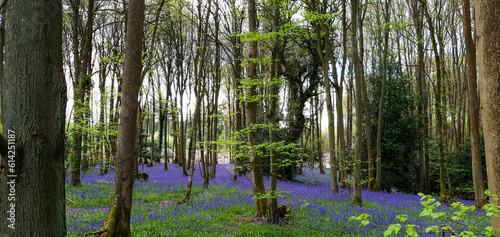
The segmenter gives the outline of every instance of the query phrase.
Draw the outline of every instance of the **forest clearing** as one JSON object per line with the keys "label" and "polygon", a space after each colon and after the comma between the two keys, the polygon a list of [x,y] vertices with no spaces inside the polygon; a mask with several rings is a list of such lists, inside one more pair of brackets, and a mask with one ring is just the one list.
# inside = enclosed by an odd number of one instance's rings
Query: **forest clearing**
{"label": "forest clearing", "polygon": [[0,237],[54,237],[245,236],[408,236],[500,236],[500,0],[21,0],[0,0]]}

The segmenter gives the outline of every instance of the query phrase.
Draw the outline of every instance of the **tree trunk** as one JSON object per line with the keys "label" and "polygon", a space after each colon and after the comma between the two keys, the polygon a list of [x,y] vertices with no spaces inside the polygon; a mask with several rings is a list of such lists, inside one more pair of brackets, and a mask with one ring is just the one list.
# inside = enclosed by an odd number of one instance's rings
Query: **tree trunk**
{"label": "tree trunk", "polygon": [[435,39],[435,32],[434,25],[430,16],[428,8],[424,3],[425,12],[429,25],[429,30],[431,34],[431,39],[433,47],[433,51],[435,56],[436,66],[436,76],[437,80],[435,88],[435,102],[437,131],[438,147],[439,153],[439,157],[440,195],[442,196],[447,194],[446,190],[445,177],[445,163],[443,137],[443,133],[442,102],[442,84],[442,70],[441,59],[440,55],[438,51],[438,45]]}
{"label": "tree trunk", "polygon": [[[233,19],[233,33],[236,34],[233,44],[234,64],[234,78],[235,90],[234,88],[235,97],[234,101],[235,105],[235,121],[233,135],[238,132],[242,129],[242,117],[244,117],[240,106],[242,103],[238,95],[241,94],[240,84],[241,70],[241,54],[240,39],[237,33],[239,33],[239,28],[237,22]],[[238,142],[241,141],[241,136],[237,136],[236,140],[236,144],[234,148],[234,152],[235,156],[234,161],[234,165],[235,167],[233,175],[233,182],[237,181],[237,176],[241,175],[241,170],[247,170],[245,169],[241,169],[237,166],[240,166],[240,157],[238,153],[239,149],[239,145]],[[233,17],[236,17],[237,13],[233,12]],[[236,9],[234,6],[231,8]]]}
{"label": "tree trunk", "polygon": [[[325,22],[322,19],[315,24],[317,41],[318,53],[322,62],[322,69],[325,89],[328,120],[328,142],[329,146],[330,166],[330,177],[331,187],[330,189],[332,193],[338,192],[338,185],[337,174],[338,166],[335,154],[335,119],[333,113],[333,108],[331,92],[329,73],[329,63],[330,57],[329,53],[333,50],[326,50],[326,52],[322,49],[329,46],[326,45],[329,38],[328,29]],[[323,8],[320,13],[320,11],[316,9],[316,5],[319,5],[319,2],[311,2],[311,7],[315,10],[318,15],[326,13],[326,9],[324,9],[325,1],[323,1]],[[320,35],[325,34],[324,38],[325,44],[322,40]]]}
{"label": "tree trunk", "polygon": [[355,143],[355,147],[354,172],[353,193],[352,202],[355,204],[362,204],[361,191],[361,148],[362,144],[361,141],[362,119],[362,95],[363,75],[364,71],[362,62],[358,53],[358,40],[357,36],[358,12],[358,0],[351,0],[351,7],[352,5],[351,14],[351,32],[352,54],[355,72],[356,96],[356,120]]}
{"label": "tree trunk", "polygon": [[[255,98],[257,95],[257,90],[256,85],[252,85],[247,88],[247,94],[250,99],[246,103],[246,116],[247,128],[249,128],[248,137],[248,141],[251,147],[250,150],[250,155],[251,173],[256,206],[255,207],[257,216],[264,217],[268,217],[268,211],[267,198],[263,197],[266,193],[263,181],[261,162],[261,157],[255,149],[257,149],[258,141],[258,135],[255,126],[257,122],[257,102]],[[253,61],[258,58],[258,48],[257,41],[249,41],[249,55],[248,76],[251,80],[255,80],[257,76],[257,64]],[[248,0],[248,10],[249,32],[255,32],[257,29],[257,19],[256,0]]]}
{"label": "tree trunk", "polygon": [[[151,83],[152,89],[152,107],[153,107],[151,115],[151,119],[150,119],[152,124],[151,127],[151,133],[150,131],[151,137],[151,161],[152,162],[148,163],[148,167],[153,167],[155,152],[155,137],[154,139],[155,131],[155,117],[156,113],[155,94],[154,87],[153,83]],[[150,77],[150,81],[152,78],[153,77]]]}
{"label": "tree trunk", "polygon": [[[267,116],[269,127],[269,142],[271,146],[270,151],[270,168],[271,172],[270,183],[270,194],[271,198],[269,200],[269,213],[272,223],[278,223],[278,207],[276,190],[277,192],[278,162],[275,146],[277,141],[275,130],[279,128],[276,117],[278,106],[277,107],[279,92],[279,85],[273,80],[277,80],[277,70],[278,38],[275,34],[272,39],[271,63],[270,70],[270,86],[271,84],[270,93],[271,97],[270,101],[269,110]],[[279,23],[279,13],[280,15],[279,3],[271,1],[273,4],[273,14],[272,31],[273,33],[278,32],[277,28]]]}
{"label": "tree trunk", "polygon": [[[316,106],[315,110],[316,116],[315,114],[316,130],[316,143],[318,155],[318,165],[320,173],[320,174],[324,174],[325,173],[323,165],[322,155],[321,142],[321,130],[319,120],[320,122],[320,113],[321,107],[319,101],[319,95],[317,95],[315,101]],[[335,140],[335,135],[334,138]]]}
{"label": "tree trunk", "polygon": [[73,43],[73,53],[75,72],[75,78],[73,83],[74,105],[74,112],[75,130],[73,138],[74,142],[73,153],[73,157],[71,163],[71,186],[81,186],[80,173],[81,164],[82,144],[82,134],[80,130],[77,126],[81,126],[81,121],[82,119],[80,115],[83,101],[83,94],[80,90],[80,72],[81,68],[80,51],[79,52],[80,44],[79,34],[80,18],[80,1],[72,1],[72,5],[73,23],[72,27],[73,33],[72,37]]}
{"label": "tree trunk", "polygon": [[[196,66],[194,75],[195,81],[195,90],[196,98],[195,111],[193,116],[193,120],[191,133],[191,137],[189,145],[189,167],[190,171],[188,179],[188,183],[186,192],[185,196],[181,201],[181,203],[188,201],[190,197],[191,190],[194,172],[194,165],[197,142],[197,136],[199,132],[201,136],[201,124],[200,124],[202,101],[204,95],[201,81],[204,76],[203,73],[204,62],[207,45],[208,29],[208,24],[209,16],[212,4],[211,5],[211,0],[209,0],[208,5],[207,15],[206,15],[204,31],[203,32],[199,31],[198,33],[203,35],[203,41],[198,43],[203,45],[201,45],[201,50],[202,51],[198,50],[194,60],[194,65]],[[204,178],[204,188],[208,183],[208,179]],[[200,12],[201,4],[198,9]],[[200,23],[202,20],[200,18]]]}
{"label": "tree trunk", "polygon": [[132,198],[134,179],[134,165],[136,161],[135,144],[137,133],[137,121],[138,95],[141,84],[141,60],[144,12],[144,0],[129,0],[128,6],[129,8],[128,14],[127,31],[125,38],[125,59],[123,81],[123,89],[122,96],[123,104],[121,109],[120,118],[116,167],[114,191],[111,200],[107,220],[101,229],[105,232],[100,236],[131,236],[130,229],[130,221],[132,205]]}
{"label": "tree trunk", "polygon": [[[376,143],[376,176],[374,185],[372,183],[372,189],[370,189],[370,182],[368,186],[368,190],[379,191],[381,190],[381,163],[382,143],[381,139],[382,137],[383,117],[384,101],[386,92],[385,91],[385,86],[387,78],[389,71],[387,65],[387,59],[389,47],[388,43],[389,39],[389,32],[390,10],[391,1],[387,0],[385,6],[386,13],[385,14],[384,40],[383,58],[382,69],[383,76],[382,77],[382,85],[379,103],[378,114],[377,138]],[[373,165],[369,165],[369,169],[373,171]],[[371,183],[373,176],[369,177]],[[367,126],[371,126],[369,123]]]}
{"label": "tree trunk", "polygon": [[66,236],[65,220],[65,180],[64,161],[65,141],[66,87],[63,72],[62,43],[62,1],[13,1],[8,3],[6,11],[10,14],[6,26],[5,57],[5,73],[2,90],[3,131],[9,146],[1,148],[9,155],[2,154],[2,165],[9,165],[9,170],[4,166],[0,180],[2,184],[0,188],[0,236]]}
{"label": "tree trunk", "polygon": [[[347,153],[344,134],[345,134],[344,127],[343,102],[343,85],[345,77],[345,70],[347,58],[347,36],[348,32],[347,28],[346,9],[346,0],[342,0],[342,27],[343,35],[342,33],[343,44],[343,48],[344,52],[342,58],[342,63],[341,76],[340,83],[338,83],[336,88],[336,92],[337,124],[339,152],[338,160],[336,164],[339,166],[334,173],[335,177],[337,175],[337,171],[340,170],[339,174],[342,188],[346,187],[345,183],[342,178],[346,172],[345,158]],[[349,111],[349,108],[346,109]],[[349,105],[349,101],[347,104]]]}
{"label": "tree trunk", "polygon": [[463,11],[464,35],[468,65],[468,95],[471,136],[471,145],[472,167],[473,180],[475,197],[475,207],[481,208],[485,204],[484,193],[484,180],[482,171],[481,148],[481,142],[479,120],[479,99],[477,93],[477,84],[476,55],[475,46],[471,34],[470,4],[470,0],[463,0]]}
{"label": "tree trunk", "polygon": [[[368,169],[372,171],[372,179],[373,177],[373,153],[372,136],[371,115],[369,109],[369,101],[367,91],[367,85],[366,80],[364,74],[364,71],[362,71],[363,73],[360,73],[361,83],[362,87],[360,92],[362,95],[362,105],[364,109],[364,114],[365,130],[367,142],[367,158],[369,166]],[[359,40],[359,54],[358,52],[359,58],[359,67],[363,70],[363,66],[364,60],[363,61],[364,53],[363,33],[362,24],[362,12],[359,12],[357,16],[358,20],[357,21],[357,29],[359,33],[359,37],[356,38]],[[356,89],[356,94],[358,91]],[[359,179],[361,180],[361,176]]]}
{"label": "tree trunk", "polygon": [[[481,95],[480,97],[481,101],[483,126],[485,144],[488,187],[491,192],[496,195],[500,195],[500,155],[500,118],[499,114],[500,96],[500,59],[498,55],[500,55],[500,48],[498,42],[500,35],[500,13],[500,2],[492,0],[480,0],[476,2],[476,16],[478,43],[478,61],[479,83]],[[491,217],[492,227],[496,229],[500,229],[500,217]],[[500,203],[499,199],[490,198],[490,202],[498,206]],[[497,232],[496,236],[500,236]]]}

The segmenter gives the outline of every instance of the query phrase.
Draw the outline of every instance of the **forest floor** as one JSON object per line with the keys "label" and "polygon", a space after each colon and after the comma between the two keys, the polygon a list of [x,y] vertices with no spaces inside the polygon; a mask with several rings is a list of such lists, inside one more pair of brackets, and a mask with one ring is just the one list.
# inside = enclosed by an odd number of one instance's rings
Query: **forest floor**
{"label": "forest floor", "polygon": [[[423,209],[418,195],[362,191],[363,206],[350,204],[351,196],[349,190],[343,189],[334,195],[330,191],[329,169],[326,174],[320,174],[317,169],[304,169],[304,175],[298,176],[296,182],[278,181],[278,187],[282,193],[278,201],[279,205],[285,205],[291,210],[289,223],[282,225],[241,221],[246,217],[255,214],[250,173],[243,177],[238,177],[238,182],[233,182],[232,165],[221,164],[217,166],[216,179],[212,179],[208,188],[202,189],[202,181],[198,165],[195,171],[191,200],[181,205],[175,203],[184,197],[188,177],[182,175],[182,169],[173,164],[169,164],[169,171],[163,171],[163,164],[156,164],[152,167],[144,167],[144,172],[149,173],[149,181],[136,181],[134,187],[131,229],[133,236],[147,237],[160,236],[184,236],[188,237],[205,236],[306,236],[382,236],[389,225],[399,223],[395,216],[404,214],[409,216],[399,233],[405,233],[407,225],[414,224],[421,236],[437,236],[433,234],[426,234],[424,229],[428,226],[446,224],[458,232],[463,231],[465,227],[448,219],[432,219],[418,216]],[[99,175],[97,169],[82,175],[82,187],[73,187],[69,185],[69,173],[66,179],[66,197],[75,203],[67,202],[67,232],[70,237],[98,231],[105,221],[113,187],[114,169],[106,175]],[[477,210],[472,213],[468,212],[464,223],[482,228],[489,225],[489,219],[485,217],[485,211]],[[359,215],[364,212],[370,215],[370,224],[361,227],[359,222],[348,221],[349,217]],[[455,211],[448,205],[442,205],[436,210],[451,213]],[[461,201],[467,205],[473,205],[472,201]],[[266,188],[270,181],[265,178]]]}

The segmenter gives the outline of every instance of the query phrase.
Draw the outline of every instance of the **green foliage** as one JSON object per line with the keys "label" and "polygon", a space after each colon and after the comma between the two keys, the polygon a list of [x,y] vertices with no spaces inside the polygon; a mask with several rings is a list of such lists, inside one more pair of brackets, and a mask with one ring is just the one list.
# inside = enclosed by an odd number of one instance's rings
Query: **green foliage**
{"label": "green foliage", "polygon": [[[467,222],[467,212],[472,212],[477,209],[473,206],[467,206],[460,202],[455,202],[450,205],[455,211],[451,214],[444,211],[438,211],[437,208],[441,206],[441,203],[431,196],[418,193],[421,198],[420,201],[424,208],[419,216],[429,218],[435,223],[438,221],[451,223],[452,222],[460,224],[467,227],[468,230],[462,231],[458,236],[485,236],[490,237],[500,233],[500,229],[495,229],[490,226],[480,229],[477,225],[479,220],[474,220],[471,222]],[[407,221],[409,215],[398,215],[396,218],[400,223],[393,224],[389,225],[386,231],[384,231],[384,236],[397,236],[399,232],[402,228],[402,224]],[[441,226],[436,225],[432,225],[424,228],[426,233],[433,233],[437,236],[441,233],[452,232],[452,228],[446,224],[442,224]],[[486,218],[494,216],[500,219],[500,206],[490,203],[483,207],[487,214],[482,218]],[[348,221],[361,221],[359,227],[368,225],[370,216],[363,212],[360,216],[351,216]],[[420,233],[415,229],[421,226],[406,224],[406,236],[417,237]],[[493,195],[490,190],[485,191],[486,196],[492,199],[498,200],[497,195]]]}
{"label": "green foliage", "polygon": [[[450,176],[450,181],[453,188],[453,195],[462,198],[472,199],[474,196],[474,189],[472,181],[472,161],[470,145],[470,141],[467,139],[462,147],[458,147],[457,151],[451,151],[446,154],[448,162],[448,172],[453,175]],[[482,163],[485,164],[484,142],[481,144],[482,154]],[[486,168],[483,164],[483,173],[486,173]],[[437,176],[434,180],[438,180]],[[437,182],[435,187],[438,187]],[[485,186],[486,188],[486,181]]]}
{"label": "green foliage", "polygon": [[365,226],[369,224],[371,222],[368,220],[370,216],[368,214],[364,213],[363,213],[358,216],[353,216],[348,219],[350,221],[361,221],[360,225],[357,227]]}
{"label": "green foliage", "polygon": [[[389,63],[387,79],[385,83],[386,89],[385,103],[383,113],[382,142],[382,174],[382,187],[388,191],[396,191],[410,193],[414,191],[418,183],[419,163],[417,155],[418,147],[418,117],[410,112],[415,109],[416,100],[411,89],[412,79],[408,75],[402,74],[401,69],[394,63]],[[371,122],[372,130],[372,144],[375,144],[378,126],[378,114],[380,95],[381,95],[382,69],[380,68],[368,77],[368,92],[370,103],[370,112],[372,116]],[[373,155],[377,151],[374,146]],[[363,142],[366,144],[366,137]],[[366,148],[364,152],[366,155]]]}

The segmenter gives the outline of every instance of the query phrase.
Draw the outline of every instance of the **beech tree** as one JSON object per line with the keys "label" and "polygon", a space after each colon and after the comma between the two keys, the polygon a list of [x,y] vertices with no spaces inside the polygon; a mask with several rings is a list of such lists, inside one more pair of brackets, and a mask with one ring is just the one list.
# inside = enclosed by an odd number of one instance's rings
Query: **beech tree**
{"label": "beech tree", "polygon": [[[254,80],[257,80],[257,64],[255,61],[258,57],[258,48],[257,41],[253,40],[249,42],[250,47],[249,50],[248,75],[250,85],[247,85],[247,90],[246,92],[248,97],[246,103],[246,116],[248,132],[248,140],[250,147],[250,155],[251,173],[253,185],[253,190],[255,197],[255,202],[256,216],[265,217],[268,215],[268,207],[267,198],[264,196],[266,192],[263,181],[261,158],[257,151],[258,139],[256,128],[257,120],[257,102],[255,98],[257,94],[256,86]],[[257,12],[255,0],[248,0],[248,12],[249,32],[254,33],[257,31]]]}
{"label": "beech tree", "polygon": [[468,90],[469,94],[468,96],[470,120],[471,138],[471,145],[472,167],[473,181],[475,197],[475,203],[476,207],[480,208],[485,204],[484,193],[484,182],[482,170],[481,147],[481,142],[479,122],[479,100],[477,92],[476,52],[474,42],[472,38],[471,31],[470,4],[470,0],[463,0],[463,17],[464,27],[463,31],[467,53],[468,65]]}
{"label": "beech tree", "polygon": [[362,204],[361,191],[361,148],[362,144],[361,142],[362,120],[362,83],[364,71],[363,68],[363,64],[359,54],[358,43],[358,14],[359,0],[351,0],[351,7],[352,5],[351,14],[351,33],[352,55],[352,60],[354,65],[355,75],[356,103],[355,110],[356,108],[356,116],[355,145],[354,170],[354,174],[353,193],[352,202],[356,204]]}
{"label": "beech tree", "polygon": [[[476,14],[477,34],[478,40],[477,44],[478,56],[478,76],[481,95],[480,97],[481,101],[482,116],[485,145],[488,186],[489,190],[495,195],[500,195],[500,123],[499,109],[500,101],[500,48],[498,42],[500,35],[500,13],[500,2],[493,0],[478,0],[475,5],[476,9]],[[493,228],[500,229],[500,218],[494,215],[491,219]],[[500,199],[490,198],[490,202],[500,206]]]}
{"label": "beech tree", "polygon": [[[3,156],[0,194],[0,236],[66,236],[64,149],[65,136],[64,131],[66,108],[66,85],[63,74],[62,41],[62,2],[55,0],[31,0],[29,1],[9,1],[6,11],[10,14],[6,24],[5,59],[5,76],[2,83],[2,94],[3,132],[9,143],[9,157]],[[8,198],[12,191],[14,187],[15,200]],[[15,164],[15,168],[11,166],[7,170],[7,164]]]}
{"label": "beech tree", "polygon": [[142,83],[141,78],[141,60],[144,14],[144,0],[129,0],[128,7],[128,13],[127,32],[125,38],[125,56],[123,82],[122,105],[120,115],[119,131],[117,149],[118,147],[115,168],[115,182],[107,219],[101,230],[100,236],[108,237],[115,236],[131,236],[130,229],[130,220],[132,205],[132,197],[134,180],[136,157],[135,145],[137,134],[137,124],[138,96],[139,90]]}

